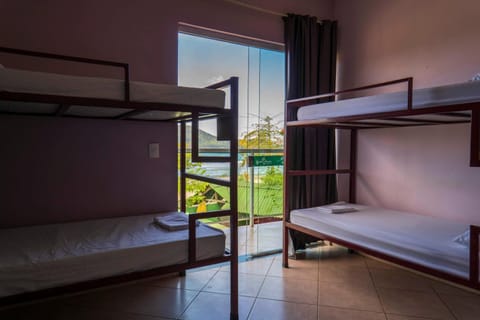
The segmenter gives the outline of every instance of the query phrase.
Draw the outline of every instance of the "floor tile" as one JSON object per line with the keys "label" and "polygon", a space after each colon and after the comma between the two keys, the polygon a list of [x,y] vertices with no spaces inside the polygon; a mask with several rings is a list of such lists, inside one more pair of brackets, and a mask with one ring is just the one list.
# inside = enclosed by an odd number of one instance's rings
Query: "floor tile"
{"label": "floor tile", "polygon": [[[289,261],[293,261],[314,260],[318,260],[321,255],[321,251],[325,246],[321,244],[317,246],[306,250],[298,251],[296,252],[295,256],[291,256]],[[280,260],[282,259],[281,255],[279,255],[275,258]]]}
{"label": "floor tile", "polygon": [[326,282],[338,282],[342,283],[359,282],[370,284],[373,284],[371,276],[369,271],[366,267],[358,266],[347,266],[339,265],[335,266],[331,265],[323,265],[321,262],[319,265],[319,281]]}
{"label": "floor tile", "polygon": [[399,269],[386,269],[370,268],[370,272],[372,276],[374,283],[376,287],[398,289],[403,289],[419,291],[430,292],[434,292],[429,280],[428,279],[407,271]]}
{"label": "floor tile", "polygon": [[113,310],[100,310],[94,307],[87,307],[66,305],[62,305],[58,303],[42,303],[34,305],[26,306],[20,308],[12,309],[0,311],[0,319],[11,320],[84,320],[94,320],[98,319],[105,320],[170,320],[167,318],[156,317],[145,315],[132,313],[120,312]]}
{"label": "floor tile", "polygon": [[317,320],[317,306],[313,305],[298,303],[293,303],[289,302],[265,299],[259,299],[256,300],[249,318],[249,320],[292,320],[296,319],[307,320]]}
{"label": "floor tile", "polygon": [[380,312],[362,311],[346,309],[330,307],[323,306],[319,306],[318,311],[318,320],[386,320],[385,314]]}
{"label": "floor tile", "polygon": [[[239,263],[238,267],[239,269],[239,273],[244,273],[260,275],[266,275],[271,266],[273,261],[273,257],[263,257],[261,258],[257,258],[244,262]],[[221,271],[230,272],[230,266],[228,265],[221,268]]]}
{"label": "floor tile", "polygon": [[378,288],[379,294],[386,313],[396,314],[401,315],[423,317],[437,319],[454,319],[452,315],[446,306],[434,292],[423,292],[417,291],[396,289]]}
{"label": "floor tile", "polygon": [[[191,320],[223,320],[230,319],[230,296],[228,295],[205,292],[201,292],[190,305],[180,319]],[[254,298],[246,297],[239,297],[239,320],[246,320],[254,302]]]}
{"label": "floor tile", "polygon": [[366,267],[365,258],[360,255],[354,253],[350,254],[346,253],[346,251],[342,252],[330,254],[328,250],[327,252],[323,252],[319,258],[319,264],[325,266],[347,266]]}
{"label": "floor tile", "polygon": [[479,297],[480,295],[480,291],[476,292],[465,289],[460,288],[462,287],[457,287],[440,281],[434,280],[430,280],[430,284],[434,290],[438,293],[457,295],[468,296],[475,296]]}
{"label": "floor tile", "polygon": [[374,287],[372,285],[359,282],[345,283],[319,282],[318,301],[319,306],[328,306],[353,309],[379,312],[383,312],[381,304]]}
{"label": "floor tile", "polygon": [[267,276],[258,296],[262,298],[302,303],[317,305],[317,285],[316,281],[297,279],[289,278],[271,277]]}
{"label": "floor tile", "polygon": [[398,269],[398,267],[392,264],[375,259],[367,256],[366,258],[365,256],[365,262],[369,268],[386,269]]}
{"label": "floor tile", "polygon": [[315,281],[318,279],[318,260],[314,259],[314,260],[309,259],[303,260],[294,260],[290,259],[288,268],[283,267],[281,259],[276,258],[273,262],[269,271],[267,275],[270,276],[281,277],[285,277],[297,279],[302,279],[306,280]]}
{"label": "floor tile", "polygon": [[98,291],[73,297],[69,299],[69,303],[76,305],[95,307],[104,310],[113,310],[119,312],[126,312],[163,317],[177,317],[184,311],[198,293],[197,291],[183,290],[179,289],[134,285]]}
{"label": "floor tile", "polygon": [[440,294],[441,299],[445,302],[450,309],[459,320],[476,320],[480,319],[480,296],[468,296],[445,294]]}
{"label": "floor tile", "polygon": [[218,272],[219,268],[212,268],[210,269],[205,269],[197,271],[187,271],[186,276],[179,276],[176,274],[170,275],[147,283],[151,285],[162,287],[195,290],[199,291],[209,282],[214,275]]}
{"label": "floor tile", "polygon": [[[265,277],[263,276],[251,274],[245,274],[239,273],[239,295],[246,296],[256,297],[259,291]],[[203,291],[210,292],[228,294],[230,293],[230,272],[218,272],[211,280],[203,289]]]}

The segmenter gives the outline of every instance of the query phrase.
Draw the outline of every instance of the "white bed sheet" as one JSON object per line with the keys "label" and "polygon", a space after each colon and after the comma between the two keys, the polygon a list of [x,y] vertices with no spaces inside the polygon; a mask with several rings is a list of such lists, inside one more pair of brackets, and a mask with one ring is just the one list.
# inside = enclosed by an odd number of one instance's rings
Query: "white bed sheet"
{"label": "white bed sheet", "polygon": [[454,238],[469,228],[466,224],[457,223],[444,219],[392,210],[355,204],[349,204],[357,209],[357,211],[343,214],[326,214],[315,208],[292,210],[291,215],[291,222],[316,231],[326,235],[338,238],[389,255],[462,277],[468,278],[469,260],[469,249],[453,241]]}
{"label": "white bed sheet", "polygon": [[[58,95],[77,97],[120,100],[124,100],[124,80],[101,78],[73,76],[50,73],[36,72],[5,68],[0,68],[0,91],[17,92]],[[131,81],[130,84],[130,100],[137,102],[153,102],[179,104],[194,106],[224,108],[225,102],[225,92],[221,90],[198,88],[180,87],[180,86]]]}
{"label": "white bed sheet", "polygon": [[[4,296],[116,275],[187,262],[188,252],[188,230],[169,232],[153,224],[153,218],[159,214],[93,220],[70,223],[6,229],[0,229],[0,296]],[[203,259],[222,256],[225,249],[225,235],[223,231],[201,224],[197,228],[197,259]]]}
{"label": "white bed sheet", "polygon": [[[368,96],[310,105],[299,108],[297,115],[298,120],[316,120],[348,116],[385,112],[399,111],[407,109],[407,91],[398,92]],[[412,100],[412,108],[417,109],[466,103],[480,101],[480,81],[472,81],[468,82],[455,84],[414,90]]]}

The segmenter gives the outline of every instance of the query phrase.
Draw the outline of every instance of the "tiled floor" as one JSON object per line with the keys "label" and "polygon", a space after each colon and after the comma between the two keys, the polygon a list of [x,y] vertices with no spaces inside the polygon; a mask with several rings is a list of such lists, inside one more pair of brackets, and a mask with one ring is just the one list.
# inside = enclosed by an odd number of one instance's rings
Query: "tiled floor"
{"label": "tiled floor", "polygon": [[[274,320],[280,319],[323,320],[367,320],[474,319],[480,319],[480,295],[453,287],[356,254],[349,254],[346,249],[336,246],[323,246],[308,251],[304,260],[290,260],[290,269],[281,268],[281,255],[265,257],[243,262],[239,265],[240,319],[257,320],[261,319]],[[0,311],[0,319],[105,319],[132,320],[201,319],[212,320],[229,318],[229,266],[215,266],[187,272],[186,277],[169,276],[102,290],[12,309]]]}

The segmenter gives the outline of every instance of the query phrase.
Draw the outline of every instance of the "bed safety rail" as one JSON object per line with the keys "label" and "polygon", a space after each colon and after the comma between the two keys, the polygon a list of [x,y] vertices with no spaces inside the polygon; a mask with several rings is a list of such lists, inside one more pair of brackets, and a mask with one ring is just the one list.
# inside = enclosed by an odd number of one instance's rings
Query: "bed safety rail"
{"label": "bed safety rail", "polygon": [[[313,103],[318,103],[320,99],[332,98],[342,94],[361,91],[382,87],[389,86],[397,84],[407,82],[407,109],[410,110],[412,109],[413,92],[413,77],[408,77],[390,81],[369,85],[348,89],[337,91],[336,92],[328,93],[312,96],[300,98],[287,100],[286,102],[288,107],[299,107],[307,105]],[[288,120],[293,120],[292,118]]]}
{"label": "bed safety rail", "polygon": [[118,67],[123,69],[124,79],[124,101],[126,102],[130,101],[130,75],[129,64],[127,63],[96,59],[86,58],[81,57],[64,55],[47,53],[34,51],[17,49],[4,47],[0,47],[0,52],[9,53],[9,54],[29,56],[33,57],[49,59],[66,61],[82,63],[91,64],[101,65],[105,66]]}
{"label": "bed safety rail", "polygon": [[[63,61],[75,62],[119,68],[123,69],[123,99],[117,99],[61,95],[3,91],[0,88],[0,100],[11,101],[54,104],[58,105],[57,111],[52,114],[45,114],[52,116],[63,116],[72,105],[86,107],[101,107],[126,109],[124,113],[106,119],[129,120],[138,115],[152,110],[178,112],[181,114],[170,119],[163,119],[159,121],[180,121],[186,119],[191,119],[194,112],[201,112],[200,117],[205,118],[210,116],[227,115],[231,114],[230,110],[222,109],[211,106],[197,106],[186,104],[182,104],[159,102],[131,101],[131,92],[130,68],[128,63],[56,54],[10,48],[4,47],[0,47],[0,53],[19,55]],[[234,90],[233,87],[238,87],[238,80],[231,78],[212,85],[206,88],[217,89],[230,85],[232,93],[237,95],[230,98],[238,102],[238,90]],[[36,113],[32,115],[40,115]]]}

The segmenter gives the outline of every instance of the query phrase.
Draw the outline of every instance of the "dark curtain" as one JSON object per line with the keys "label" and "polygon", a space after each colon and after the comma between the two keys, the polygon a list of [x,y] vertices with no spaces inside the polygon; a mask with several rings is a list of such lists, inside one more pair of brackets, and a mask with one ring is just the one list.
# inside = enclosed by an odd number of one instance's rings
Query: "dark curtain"
{"label": "dark curtain", "polygon": [[[336,36],[337,24],[333,21],[324,21],[320,22],[314,17],[289,14],[284,20],[285,34],[287,100],[326,93],[335,92],[336,58]],[[288,163],[289,169],[305,170],[312,169],[335,169],[335,148],[334,129],[324,128],[298,128],[290,127],[288,131],[287,141]],[[337,201],[336,180],[335,175],[322,175],[321,176],[289,177],[287,198],[288,197],[289,210],[317,206]],[[307,243],[319,240],[295,231],[290,232],[295,250],[304,249]],[[291,109],[286,116],[288,120],[296,120],[296,109]]]}

